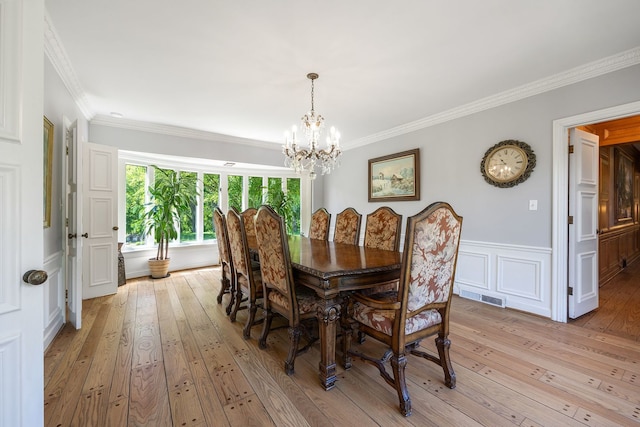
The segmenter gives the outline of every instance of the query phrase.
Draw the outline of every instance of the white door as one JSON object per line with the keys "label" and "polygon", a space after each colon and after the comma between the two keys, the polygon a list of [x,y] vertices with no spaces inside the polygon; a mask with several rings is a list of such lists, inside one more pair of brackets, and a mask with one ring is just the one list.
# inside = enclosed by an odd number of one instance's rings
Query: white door
{"label": "white door", "polygon": [[[43,379],[44,287],[25,283],[23,277],[27,271],[43,269],[43,113],[44,51],[43,47],[44,1],[26,1],[0,0],[0,398],[0,426],[39,426],[44,424]],[[31,275],[31,281],[38,284],[44,275]]]}
{"label": "white door", "polygon": [[569,226],[569,285],[570,289],[569,296],[569,318],[576,318],[597,308],[599,300],[598,287],[598,191],[599,169],[599,140],[598,136],[573,128],[570,132],[570,143],[573,147],[573,153],[569,157],[569,215],[573,217],[573,224]]}
{"label": "white door", "polygon": [[83,206],[82,217],[82,229],[78,236],[82,246],[82,300],[117,293],[117,239],[118,235],[117,206],[117,148],[86,142],[81,144],[83,148],[82,159],[82,202]]}
{"label": "white door", "polygon": [[77,122],[74,122],[67,131],[65,136],[66,152],[66,161],[64,165],[64,173],[66,185],[66,221],[67,225],[66,234],[66,288],[68,292],[67,301],[69,320],[76,329],[81,329],[82,297],[82,291],[81,287],[82,279],[82,256],[80,232],[81,205],[78,200],[79,192],[78,172],[81,166],[78,146],[77,133]]}

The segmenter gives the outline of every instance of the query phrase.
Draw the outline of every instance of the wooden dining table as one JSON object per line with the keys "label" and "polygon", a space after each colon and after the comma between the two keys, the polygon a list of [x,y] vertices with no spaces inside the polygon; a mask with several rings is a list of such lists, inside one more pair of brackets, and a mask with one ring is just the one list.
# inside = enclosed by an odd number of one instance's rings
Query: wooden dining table
{"label": "wooden dining table", "polygon": [[[295,284],[312,288],[320,298],[317,314],[318,319],[321,351],[321,359],[319,363],[319,377],[324,390],[329,390],[335,386],[336,376],[336,332],[341,313],[341,304],[345,295],[351,292],[372,287],[377,284],[399,279],[401,267],[401,253],[397,251],[389,251],[353,245],[336,243],[329,241],[312,239],[302,236],[289,236],[288,241]],[[255,241],[249,242],[249,246],[257,247]]]}

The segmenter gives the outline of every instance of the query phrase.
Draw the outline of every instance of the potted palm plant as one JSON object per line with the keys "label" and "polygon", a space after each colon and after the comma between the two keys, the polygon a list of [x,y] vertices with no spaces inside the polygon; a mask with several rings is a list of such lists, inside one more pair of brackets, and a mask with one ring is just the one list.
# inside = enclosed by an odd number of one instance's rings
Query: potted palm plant
{"label": "potted palm plant", "polygon": [[192,207],[195,203],[197,194],[196,186],[192,179],[182,179],[176,171],[160,168],[154,165],[155,173],[155,181],[148,189],[151,196],[149,207],[144,213],[145,225],[145,234],[154,236],[154,241],[158,245],[156,257],[149,259],[149,266],[152,278],[162,278],[168,276],[169,262],[169,241],[177,239],[180,226],[180,219],[182,215],[191,216],[192,212]]}

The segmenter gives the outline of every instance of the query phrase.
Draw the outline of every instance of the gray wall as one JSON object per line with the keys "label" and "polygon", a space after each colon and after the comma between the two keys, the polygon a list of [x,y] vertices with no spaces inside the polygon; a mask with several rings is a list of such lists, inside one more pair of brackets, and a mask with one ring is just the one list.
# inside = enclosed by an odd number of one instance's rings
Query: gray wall
{"label": "gray wall", "polygon": [[[406,217],[415,214],[432,202],[440,200],[449,202],[464,217],[463,240],[503,243],[547,248],[551,248],[552,210],[552,124],[553,120],[640,100],[640,66],[634,66],[502,106],[349,151],[344,154],[341,167],[325,178],[325,184],[324,204],[330,212],[337,213],[349,205],[366,215],[385,203]],[[414,148],[421,148],[421,200],[412,202],[371,203],[367,201],[367,179],[368,159]],[[516,139],[528,143],[536,153],[537,165],[528,181],[512,188],[502,189],[486,184],[480,172],[480,163],[486,150],[496,143],[506,139]],[[528,200],[538,200],[538,211],[528,211]]]}

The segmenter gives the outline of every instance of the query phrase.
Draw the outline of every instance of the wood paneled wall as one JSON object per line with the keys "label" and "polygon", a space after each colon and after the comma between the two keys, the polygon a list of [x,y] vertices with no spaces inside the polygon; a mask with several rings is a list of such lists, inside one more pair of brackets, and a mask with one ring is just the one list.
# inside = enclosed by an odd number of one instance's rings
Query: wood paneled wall
{"label": "wood paneled wall", "polygon": [[[631,144],[612,146],[600,146],[600,153],[599,214],[598,222],[599,230],[599,275],[600,285],[606,283],[629,264],[636,260],[640,255],[640,152]],[[619,198],[619,181],[617,163],[620,158],[632,159],[633,165],[633,199],[631,207],[631,216],[627,218],[622,218],[616,205]]]}

